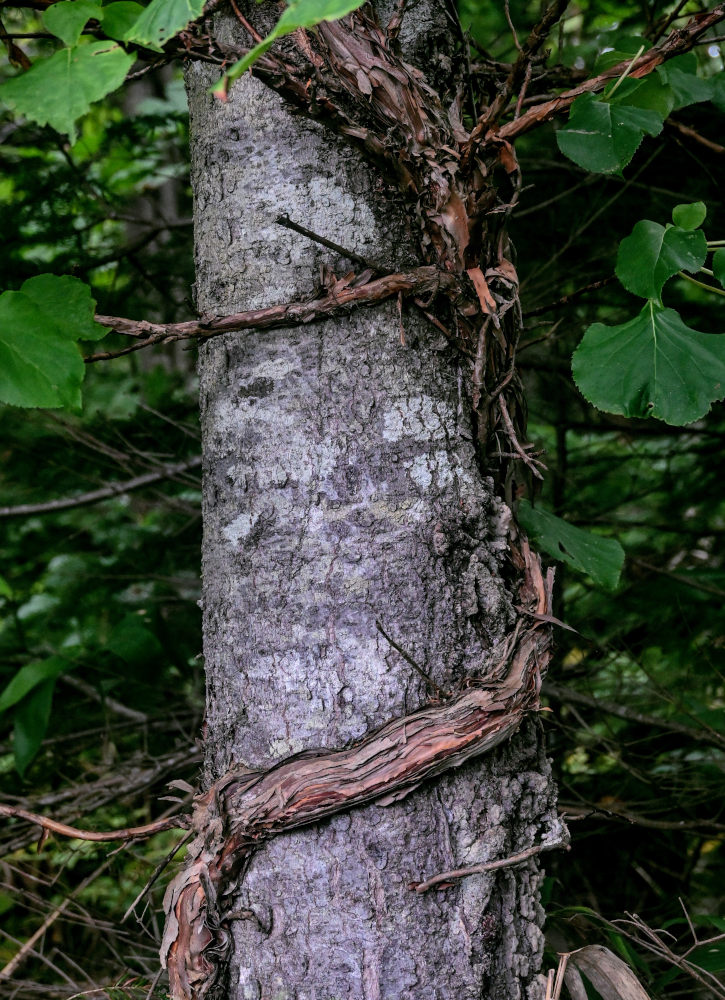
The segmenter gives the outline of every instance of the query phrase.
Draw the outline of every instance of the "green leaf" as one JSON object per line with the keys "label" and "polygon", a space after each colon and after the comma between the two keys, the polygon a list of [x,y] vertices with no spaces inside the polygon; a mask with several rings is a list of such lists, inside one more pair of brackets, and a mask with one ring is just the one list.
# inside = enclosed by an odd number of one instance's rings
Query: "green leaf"
{"label": "green leaf", "polygon": [[673,91],[660,76],[655,73],[651,73],[640,79],[628,78],[622,81],[609,101],[614,104],[623,104],[636,107],[653,110],[664,119],[668,116],[674,107],[675,99]]}
{"label": "green leaf", "polygon": [[99,340],[107,334],[108,329],[95,322],[95,311],[96,303],[92,296],[90,287],[77,278],[66,275],[58,276],[50,274],[43,274],[26,280],[19,291],[34,299],[44,310],[57,328],[70,340]]}
{"label": "green leaf", "polygon": [[104,33],[111,38],[119,40],[126,40],[132,34],[132,30],[144,10],[142,5],[131,0],[119,0],[104,7],[102,17]]}
{"label": "green leaf", "polygon": [[152,0],[126,35],[127,40],[136,42],[156,51],[162,51],[162,46],[192,21],[201,16],[205,0]]}
{"label": "green leaf", "polygon": [[85,365],[76,343],[79,339],[98,339],[108,331],[94,322],[95,302],[87,285],[75,278],[68,276],[40,275],[25,282],[19,291],[9,291],[0,295],[0,401],[14,405],[28,407],[67,407],[79,409],[81,401],[80,389],[85,373]]}
{"label": "green leaf", "polygon": [[698,63],[694,53],[690,52],[667,61],[658,68],[658,72],[672,90],[674,95],[673,111],[692,104],[710,100],[713,96],[713,86],[712,81],[700,78],[696,75]]}
{"label": "green leaf", "polygon": [[562,153],[586,170],[597,173],[620,173],[633,157],[645,134],[658,135],[663,125],[663,117],[656,110],[600,101],[593,94],[586,94],[576,99],[572,106],[568,124],[557,132],[557,142]]}
{"label": "green leaf", "polygon": [[695,272],[704,264],[707,254],[706,238],[702,230],[683,229],[676,226],[664,227],[650,220],[642,220],[635,225],[631,234],[620,242],[616,266],[616,274],[623,286],[629,291],[644,298],[659,299],[662,288],[666,281],[680,270]]}
{"label": "green leaf", "polygon": [[722,71],[710,80],[712,89],[711,98],[712,103],[721,111],[725,113],[725,71]]}
{"label": "green leaf", "polygon": [[58,656],[53,656],[45,660],[33,662],[22,667],[15,675],[0,694],[0,714],[18,703],[39,685],[50,680],[54,680],[62,673],[72,669],[72,664],[65,658]]}
{"label": "green leaf", "polygon": [[725,288],[725,248],[717,250],[713,255],[712,268],[714,276],[719,283]]}
{"label": "green leaf", "polygon": [[362,5],[362,0],[290,0],[286,9],[281,16],[275,29],[280,28],[285,34],[300,28],[310,28],[324,21],[338,20]]}
{"label": "green leaf", "polygon": [[594,64],[594,75],[600,74],[621,63],[630,61],[641,48],[646,51],[651,47],[651,43],[645,38],[638,36],[628,36],[619,39],[613,43],[613,47],[599,53]]}
{"label": "green leaf", "polygon": [[300,28],[310,28],[324,21],[332,21],[342,17],[361,6],[364,0],[291,0],[275,26],[267,37],[259,43],[245,56],[232,66],[219,83],[211,91],[220,94],[225,93],[229,84],[244,74],[263,53],[269,49],[275,40]]}
{"label": "green leaf", "polygon": [[707,214],[707,207],[703,201],[693,203],[676,205],[673,210],[672,215],[673,223],[682,229],[693,230],[701,226]]}
{"label": "green leaf", "polygon": [[67,46],[75,46],[87,22],[92,18],[102,19],[101,4],[96,0],[61,0],[48,8],[43,15],[43,22],[48,31],[55,35]]}
{"label": "green leaf", "polygon": [[107,642],[107,648],[130,665],[151,666],[159,663],[163,655],[163,648],[158,639],[137,615],[129,614],[114,628]]}
{"label": "green leaf", "polygon": [[687,424],[704,416],[712,402],[725,397],[725,337],[695,331],[685,325],[677,312],[649,300],[636,317],[621,325],[610,327],[597,322],[589,327],[573,356],[572,369],[575,381],[583,395],[599,409],[631,417],[653,416],[675,425]]}
{"label": "green leaf", "polygon": [[14,741],[13,745],[16,769],[22,777],[37,753],[47,730],[52,704],[53,693],[55,685],[55,677],[43,682],[20,703],[15,713],[14,726]]}
{"label": "green leaf", "polygon": [[0,98],[18,113],[42,125],[49,124],[59,132],[68,134],[72,143],[76,139],[75,121],[87,112],[92,104],[120,86],[134,61],[134,56],[125,53],[119,45],[109,41],[99,41],[60,50],[50,57],[36,60],[29,70],[7,81],[0,86]]}
{"label": "green leaf", "polygon": [[539,508],[534,509],[528,501],[522,500],[519,505],[518,519],[535,545],[557,560],[563,561],[591,578],[597,585],[613,591],[618,584],[625,556],[622,546],[615,540],[600,537],[570,524],[561,518]]}

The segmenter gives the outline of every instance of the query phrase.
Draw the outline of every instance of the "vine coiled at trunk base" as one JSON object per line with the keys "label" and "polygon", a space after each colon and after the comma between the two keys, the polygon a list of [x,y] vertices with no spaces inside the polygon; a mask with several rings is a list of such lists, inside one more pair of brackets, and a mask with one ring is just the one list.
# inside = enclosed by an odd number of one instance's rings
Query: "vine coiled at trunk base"
{"label": "vine coiled at trunk base", "polygon": [[211,1000],[230,950],[231,936],[225,924],[233,917],[232,900],[251,855],[270,837],[322,820],[355,807],[374,802],[382,806],[397,801],[425,781],[490,750],[512,735],[528,712],[538,709],[540,685],[551,655],[551,606],[552,574],[543,577],[538,556],[531,552],[525,537],[511,542],[512,559],[522,573],[519,589],[521,617],[497,666],[485,678],[469,678],[463,688],[444,702],[430,704],[413,713],[393,720],[344,749],[305,751],[279,761],[266,770],[251,770],[241,766],[231,769],[195,800],[192,828],[198,834],[189,847],[186,865],[169,884],[164,901],[166,924],[161,947],[161,963],[168,968],[172,1000]]}

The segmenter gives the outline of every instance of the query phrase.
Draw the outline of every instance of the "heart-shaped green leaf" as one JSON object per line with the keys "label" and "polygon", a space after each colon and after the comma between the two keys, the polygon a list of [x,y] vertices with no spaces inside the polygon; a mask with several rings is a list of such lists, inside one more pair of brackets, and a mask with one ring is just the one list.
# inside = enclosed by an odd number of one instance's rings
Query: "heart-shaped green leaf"
{"label": "heart-shaped green leaf", "polygon": [[621,325],[611,327],[597,322],[588,328],[573,357],[572,368],[575,381],[583,395],[599,409],[631,417],[653,416],[675,425],[686,424],[705,416],[713,401],[725,398],[725,337],[695,331],[685,325],[677,312],[650,300],[636,317]]}
{"label": "heart-shaped green leaf", "polygon": [[96,340],[108,331],[94,321],[95,305],[89,287],[77,279],[67,276],[40,275],[25,282],[19,291],[9,291],[0,295],[0,400],[14,405],[28,407],[66,407],[78,409],[81,401],[80,388],[85,372],[85,366],[76,342],[80,340]]}
{"label": "heart-shaped green leaf", "polygon": [[645,134],[658,135],[663,125],[663,116],[658,112],[649,108],[641,108],[613,102],[609,103],[601,101],[590,93],[576,99],[572,106],[568,123],[556,133],[560,151],[586,170],[597,173],[620,173],[633,157]]}
{"label": "heart-shaped green leaf", "polygon": [[133,0],[118,0],[103,8],[103,29],[105,34],[114,39],[125,40],[132,35],[134,26],[144,12],[144,8]]}
{"label": "heart-shaped green leaf", "polygon": [[616,264],[616,273],[623,286],[629,291],[644,298],[659,299],[664,283],[680,270],[695,272],[704,264],[707,253],[707,245],[704,233],[699,229],[684,229],[677,226],[664,227],[650,220],[642,220],[635,225],[630,236],[621,241]]}
{"label": "heart-shaped green leaf", "polygon": [[134,56],[126,53],[120,46],[110,41],[99,41],[60,50],[48,58],[37,59],[30,69],[0,85],[0,99],[9,105],[18,113],[42,125],[49,124],[59,132],[67,134],[73,144],[76,138],[75,121],[87,112],[92,104],[120,86],[134,61]]}
{"label": "heart-shaped green leaf", "polygon": [[653,110],[661,116],[663,120],[667,117],[674,107],[675,99],[674,93],[661,76],[654,72],[642,78],[628,78],[620,82],[610,100],[614,104],[621,104]]}
{"label": "heart-shaped green leaf", "polygon": [[126,34],[127,40],[135,42],[156,51],[162,51],[162,46],[192,21],[201,16],[205,0],[152,0]]}
{"label": "heart-shaped green leaf", "polygon": [[674,110],[696,103],[710,100],[714,93],[712,80],[697,77],[697,57],[691,52],[673,58],[658,67],[658,73],[664,78],[674,94]]}
{"label": "heart-shaped green leaf", "polygon": [[48,8],[43,15],[43,22],[48,31],[60,38],[66,46],[72,46],[76,44],[86,23],[92,18],[102,18],[100,0],[61,0]]}
{"label": "heart-shaped green leaf", "polygon": [[700,227],[704,221],[707,214],[707,208],[704,202],[699,202],[676,205],[673,210],[672,215],[673,223],[680,228],[691,230]]}

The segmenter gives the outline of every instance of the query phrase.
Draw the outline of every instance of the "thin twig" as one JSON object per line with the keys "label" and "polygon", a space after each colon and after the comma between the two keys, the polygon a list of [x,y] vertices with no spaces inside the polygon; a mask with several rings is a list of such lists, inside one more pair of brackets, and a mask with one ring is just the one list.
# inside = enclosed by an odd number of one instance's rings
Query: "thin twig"
{"label": "thin twig", "polygon": [[201,456],[196,456],[189,460],[169,466],[165,466],[160,469],[123,482],[113,483],[99,489],[72,497],[61,498],[41,503],[31,503],[5,507],[0,507],[0,518],[11,518],[50,513],[89,505],[136,490],[150,484],[173,477],[197,467],[201,464]]}
{"label": "thin twig", "polygon": [[275,223],[299,234],[329,249],[343,257],[371,270],[376,274],[383,273],[386,269],[376,262],[362,256],[357,253],[342,246],[306,228],[291,220],[287,215],[283,214],[275,218]]}
{"label": "thin twig", "polygon": [[685,138],[690,140],[719,155],[725,154],[725,146],[713,141],[702,135],[694,129],[672,118],[667,118],[664,124]]}
{"label": "thin twig", "polygon": [[712,820],[660,820],[651,818],[621,809],[616,809],[611,806],[605,808],[600,806],[565,802],[561,801],[560,806],[562,815],[567,821],[574,820],[583,820],[593,818],[601,820],[618,821],[625,821],[632,825],[650,829],[667,830],[689,831],[698,836],[704,838],[711,836],[712,831],[719,832],[725,831],[725,824]]}
{"label": "thin twig", "polygon": [[512,37],[515,47],[520,54],[522,51],[522,47],[519,41],[517,32],[514,25],[511,17],[509,0],[504,0],[504,9],[505,15]]}
{"label": "thin twig", "polygon": [[145,1000],[151,1000],[155,989],[165,970],[161,966],[158,970],[148,989]]}
{"label": "thin twig", "polygon": [[627,706],[601,699],[573,689],[555,684],[547,681],[542,692],[564,703],[572,702],[585,705],[607,714],[643,725],[649,728],[656,728],[678,733],[695,741],[707,743],[725,750],[725,737],[715,730],[708,728],[699,729],[676,722],[639,712]]}
{"label": "thin twig", "polygon": [[523,45],[519,44],[509,11],[508,2],[505,3],[505,13],[519,53],[503,86],[471,134],[472,145],[476,143],[485,130],[495,124],[509,105],[512,95],[521,88],[528,75],[530,78],[532,61],[547,38],[552,28],[566,10],[569,0],[554,0],[545,9],[539,21],[532,29]]}
{"label": "thin twig", "polygon": [[194,837],[194,831],[189,831],[173,848],[157,866],[152,874],[136,897],[127,909],[121,919],[121,923],[125,922],[133,911],[136,906],[157,881],[159,877],[178,852]]}
{"label": "thin twig", "polygon": [[129,707],[106,694],[103,694],[92,685],[82,679],[69,673],[61,676],[59,680],[81,692],[89,698],[99,703],[108,711],[137,723],[144,724],[148,723],[150,717],[145,713]]}
{"label": "thin twig", "polygon": [[250,35],[255,43],[260,44],[263,40],[263,38],[241,13],[235,1],[236,0],[230,0],[231,5],[237,18]]}
{"label": "thin twig", "polygon": [[569,850],[568,841],[560,840],[555,842],[535,845],[519,853],[500,860],[478,864],[441,873],[419,883],[411,883],[408,887],[420,894],[440,884],[477,874],[487,873],[520,864],[537,855],[550,850],[559,849]]}
{"label": "thin twig", "polygon": [[[568,305],[585,295],[593,291],[606,287],[617,280],[615,275],[611,275],[607,277],[590,283],[577,289],[573,292],[563,296],[555,301],[529,310],[522,315],[525,320]],[[523,350],[532,343],[528,342],[521,346],[520,350]]]}
{"label": "thin twig", "polygon": [[413,667],[426,682],[436,693],[440,698],[445,699],[450,697],[450,693],[439,686],[410,655],[393,639],[388,634],[383,627],[380,621],[376,620],[376,628],[389,644],[393,648],[398,652],[409,665]]}
{"label": "thin twig", "polygon": [[666,18],[661,26],[656,31],[653,37],[653,43],[657,41],[658,38],[662,37],[672,24],[679,16],[684,6],[687,4],[688,0],[679,0],[678,4],[672,12]]}
{"label": "thin twig", "polygon": [[541,480],[544,478],[537,465],[545,469],[545,465],[528,454],[524,450],[518,440],[503,393],[498,398],[497,402],[507,435],[511,444],[518,456],[527,466],[535,477]]}
{"label": "thin twig", "polygon": [[[600,75],[591,78],[574,88],[531,108],[519,118],[503,125],[497,132],[497,138],[510,141],[551,119],[569,108],[575,99],[583,94],[600,91],[613,79],[617,78],[628,66],[630,60],[625,60]],[[672,31],[665,41],[644,53],[636,62],[630,74],[631,78],[641,78],[672,57],[687,52],[697,44],[701,36],[725,17],[725,2],[721,2],[706,13],[695,15],[685,27]],[[471,140],[476,142],[483,137],[483,130],[477,134],[478,125],[471,134]]]}
{"label": "thin twig", "polygon": [[171,829],[187,829],[188,821],[186,817],[178,814],[140,826],[108,831],[92,831],[82,830],[20,808],[0,804],[0,815],[22,819],[39,826],[43,829],[58,835],[80,840],[97,842],[124,841],[147,837]]}

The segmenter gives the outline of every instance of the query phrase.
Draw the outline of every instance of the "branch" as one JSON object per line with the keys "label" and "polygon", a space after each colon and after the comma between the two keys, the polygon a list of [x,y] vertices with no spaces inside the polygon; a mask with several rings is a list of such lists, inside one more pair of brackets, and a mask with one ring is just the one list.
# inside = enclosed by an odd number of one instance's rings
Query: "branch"
{"label": "branch", "polygon": [[139,339],[132,345],[117,352],[102,352],[88,356],[84,359],[86,363],[112,359],[154,345],[192,339],[205,340],[228,333],[243,330],[266,329],[301,325],[335,316],[355,305],[373,305],[398,294],[434,294],[440,290],[454,287],[456,278],[431,265],[409,271],[386,275],[378,279],[368,280],[369,272],[347,279],[340,279],[325,296],[310,301],[287,303],[235,314],[209,321],[195,320],[180,323],[158,324],[118,317],[97,315],[96,321],[118,333]]}
{"label": "branch", "polygon": [[721,155],[725,153],[725,146],[711,140],[701,134],[694,129],[675,119],[669,118],[665,120],[665,126],[687,139],[689,139],[713,152]]}
{"label": "branch", "polygon": [[543,693],[561,701],[582,704],[614,716],[650,727],[654,727],[677,733],[699,742],[708,743],[721,749],[725,749],[725,737],[714,730],[707,728],[700,729],[640,712],[626,706],[588,695],[570,688],[547,682]]}
{"label": "branch", "polygon": [[164,467],[157,471],[145,474],[124,482],[119,482],[76,496],[57,499],[41,503],[31,503],[4,507],[0,507],[0,519],[51,513],[93,504],[106,499],[124,494],[200,466],[202,460],[200,455],[187,461]]}
{"label": "branch", "polygon": [[568,6],[569,0],[555,0],[545,9],[540,20],[533,28],[520,51],[502,88],[481,119],[481,126],[491,127],[499,118],[509,104],[511,97],[520,87],[529,71],[534,57],[546,40],[552,28],[559,20]]}
{"label": "branch", "polygon": [[108,831],[86,831],[58,822],[47,817],[30,812],[18,807],[0,805],[0,815],[22,819],[39,826],[44,830],[74,839],[97,842],[126,841],[148,836],[171,829],[188,829],[188,822],[185,816],[178,815],[169,817],[141,826]]}
{"label": "branch", "polygon": [[[552,850],[562,848],[569,850],[568,842],[561,840],[535,845],[514,855],[495,861],[478,864],[441,873],[419,883],[411,883],[409,887],[420,894],[438,885],[476,874],[482,874],[519,864],[541,853]],[[447,884],[441,887],[448,888]]]}
{"label": "branch", "polygon": [[[591,292],[605,287],[617,280],[615,275],[611,275],[605,278],[597,280],[579,288],[572,292],[563,296],[557,300],[544,305],[535,307],[523,313],[524,320],[567,306],[581,297]],[[525,342],[520,349],[521,350],[530,345],[530,342]]]}
{"label": "branch", "polygon": [[[502,126],[493,137],[510,141],[530,130],[550,120],[556,115],[569,108],[575,99],[583,94],[600,91],[611,80],[621,75],[629,65],[629,61],[625,60],[598,76],[591,79],[551,100],[535,106],[517,119]],[[683,28],[674,30],[662,44],[647,51],[632,66],[629,76],[635,78],[644,77],[665,61],[694,47],[701,35],[725,18],[725,3],[719,3],[709,12],[697,15]]]}
{"label": "branch", "polygon": [[701,837],[707,837],[711,835],[712,831],[719,832],[725,831],[725,824],[712,820],[659,820],[622,809],[616,809],[611,806],[605,807],[594,805],[585,805],[560,801],[561,814],[565,820],[594,818],[612,821],[625,821],[632,825],[653,829],[683,831],[690,831]]}

